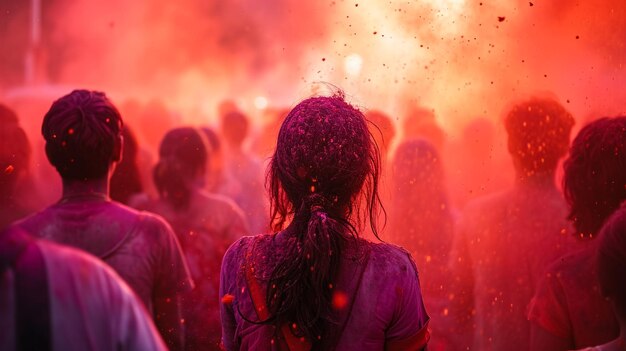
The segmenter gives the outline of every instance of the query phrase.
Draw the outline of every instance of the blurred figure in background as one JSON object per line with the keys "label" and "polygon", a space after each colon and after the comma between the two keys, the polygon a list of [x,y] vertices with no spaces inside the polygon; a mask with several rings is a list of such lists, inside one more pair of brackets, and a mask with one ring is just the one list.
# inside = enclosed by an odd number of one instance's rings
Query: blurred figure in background
{"label": "blurred figure in background", "polygon": [[619,336],[619,326],[613,314],[610,303],[602,296],[597,271],[596,253],[598,240],[594,239],[605,221],[626,199],[626,116],[611,118],[603,118],[595,121],[584,127],[573,141],[568,159],[564,163],[563,189],[569,208],[568,218],[573,224],[576,237],[586,243],[585,248],[577,252],[560,258],[549,267],[536,292],[529,310],[529,318],[532,324],[531,350],[568,350],[598,345],[611,341]]}
{"label": "blurred figure in background", "polygon": [[213,128],[207,127],[203,127],[199,129],[204,135],[208,143],[208,148],[210,151],[210,155],[206,172],[207,178],[205,187],[209,193],[218,193],[222,189],[227,189],[232,186],[227,183],[234,182],[233,177],[228,177],[225,169],[224,150],[222,141],[220,137]]}
{"label": "blurred figure in background", "polygon": [[0,230],[4,229],[11,223],[18,219],[25,217],[31,212],[23,206],[19,198],[18,188],[21,182],[28,173],[31,154],[31,147],[27,138],[26,134],[19,124],[17,116],[12,110],[5,106],[0,104]]}
{"label": "blurred figure in background", "polygon": [[217,350],[220,342],[221,331],[219,313],[219,275],[222,258],[228,247],[239,238],[249,232],[241,210],[230,199],[204,192],[207,168],[211,154],[203,133],[197,129],[186,127],[171,130],[164,137],[159,150],[159,161],[154,169],[154,181],[160,195],[158,200],[139,205],[139,207],[161,215],[172,225],[182,246],[193,279],[196,285],[193,291],[185,296],[183,307],[186,330],[186,350]]}
{"label": "blurred figure in background", "polygon": [[453,239],[454,217],[445,186],[445,179],[442,161],[435,147],[428,141],[421,139],[411,139],[401,143],[396,150],[391,166],[392,201],[389,212],[389,221],[388,240],[401,246],[411,253],[420,269],[420,281],[426,307],[432,318],[432,337],[429,343],[429,350],[445,350],[445,335],[441,334],[442,319],[446,317],[445,304],[449,291],[447,284],[449,277],[447,266],[449,254]]}
{"label": "blurred figure in background", "polygon": [[507,114],[504,121],[508,137],[508,150],[514,163],[517,177],[515,186],[507,191],[478,199],[467,205],[460,220],[450,259],[452,277],[450,295],[451,322],[456,324],[449,332],[450,337],[455,339],[455,349],[492,350],[529,350],[530,325],[526,317],[527,307],[546,267],[556,258],[572,249],[573,241],[567,234],[566,204],[555,184],[555,172],[559,160],[567,152],[569,136],[575,121],[570,113],[554,100],[534,98],[515,105]]}
{"label": "blurred figure in background", "polygon": [[425,139],[434,145],[437,150],[443,150],[446,140],[445,132],[437,122],[434,110],[423,107],[410,102],[407,103],[409,107],[402,124],[404,139],[419,138]]}
{"label": "blurred figure in background", "polygon": [[289,112],[289,108],[266,108],[263,112],[266,122],[263,126],[261,131],[254,142],[252,151],[256,153],[257,157],[260,157],[262,162],[265,164],[271,156],[276,146],[276,141],[282,122]]}
{"label": "blurred figure in background", "polygon": [[124,144],[121,161],[116,166],[110,181],[110,196],[112,200],[129,205],[133,196],[141,194],[143,191],[139,169],[137,162],[138,148],[137,140],[134,134],[126,124],[122,131],[123,142]]}
{"label": "blurred figure in background", "polygon": [[490,194],[503,191],[512,186],[512,182],[510,157],[506,152],[506,143],[502,136],[505,131],[496,127],[492,120],[483,117],[474,119],[465,126],[459,139],[451,142],[446,153],[451,189],[452,201],[458,208],[462,208],[469,202],[477,198]]}
{"label": "blurred figure in background", "polygon": [[103,93],[84,90],[76,90],[53,103],[43,120],[42,133],[46,143],[46,153],[51,164],[55,166],[63,181],[63,196],[57,203],[15,224],[35,236],[82,249],[104,260],[132,287],[152,315],[163,337],[170,348],[177,350],[182,348],[183,340],[179,303],[181,294],[191,289],[192,285],[180,247],[169,225],[160,217],[146,213],[141,213],[109,199],[109,180],[116,164],[122,155],[123,141],[121,134],[123,124],[121,116],[115,107]]}
{"label": "blurred figure in background", "polygon": [[225,142],[224,164],[226,177],[231,177],[231,181],[226,182],[219,192],[233,199],[243,211],[250,226],[251,233],[266,233],[269,229],[269,210],[267,205],[268,201],[263,182],[263,173],[261,161],[243,149],[243,145],[248,135],[249,123],[247,116],[235,109],[228,109],[220,115],[221,133]]}
{"label": "blurred figure in background", "polygon": [[626,207],[622,206],[622,208],[615,212],[604,225],[598,236],[598,242],[597,262],[600,291],[605,298],[609,301],[611,305],[620,327],[620,334],[618,338],[600,346],[587,348],[582,351],[623,351],[626,344],[626,278],[626,235]]}
{"label": "blurred figure in background", "polygon": [[381,111],[375,110],[370,110],[365,113],[365,117],[369,121],[368,126],[370,132],[373,136],[375,141],[379,148],[381,155],[381,164],[383,168],[383,173],[385,173],[384,168],[387,167],[387,160],[396,132],[393,122],[389,116]]}
{"label": "blurred figure in background", "polygon": [[[365,117],[368,122],[368,129],[374,140],[377,148],[378,146],[381,157],[381,168],[379,176],[378,194],[384,209],[390,204],[392,197],[392,189],[389,183],[390,172],[388,160],[390,149],[396,133],[393,122],[388,115],[378,110],[370,110],[365,113]],[[373,241],[378,239],[374,233],[370,228],[366,228],[362,234],[364,238]],[[381,228],[383,237],[385,237],[386,227]]]}
{"label": "blurred figure in background", "polygon": [[167,132],[176,126],[179,121],[165,103],[158,99],[153,99],[144,105],[140,105],[138,111],[136,106],[127,107],[132,112],[138,114],[132,118],[137,127],[135,136],[138,141],[139,149],[138,162],[142,185],[144,193],[150,198],[156,197],[158,192],[154,184],[151,170],[155,166],[160,141]]}
{"label": "blurred figure in background", "polygon": [[134,350],[138,351],[151,350],[158,351],[166,349],[150,318],[136,296],[112,269],[94,257],[81,251],[42,240],[36,240],[18,228],[14,227],[0,233],[0,312],[0,349],[5,351],[20,350]]}

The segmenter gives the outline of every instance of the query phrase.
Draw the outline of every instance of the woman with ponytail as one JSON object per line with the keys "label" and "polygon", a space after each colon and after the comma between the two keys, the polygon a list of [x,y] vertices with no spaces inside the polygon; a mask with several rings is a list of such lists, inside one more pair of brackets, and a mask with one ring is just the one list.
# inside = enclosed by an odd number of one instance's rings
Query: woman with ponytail
{"label": "woman with ponytail", "polygon": [[159,160],[154,169],[154,181],[160,196],[157,200],[141,205],[142,208],[161,215],[171,224],[181,244],[192,277],[196,285],[194,289],[183,301],[183,314],[186,332],[186,350],[216,350],[219,346],[221,332],[218,303],[219,272],[221,259],[229,245],[249,231],[241,210],[228,198],[204,192],[204,188],[210,148],[202,132],[190,127],[172,129],[162,140],[159,151]]}
{"label": "woman with ponytail", "polygon": [[230,247],[223,260],[220,288],[223,345],[226,350],[270,350],[274,351],[339,350],[422,350],[428,341],[428,317],[423,305],[416,268],[409,254],[400,248],[387,244],[369,242],[359,237],[367,218],[375,234],[379,202],[377,188],[380,165],[378,148],[369,134],[365,118],[361,112],[344,101],[343,96],[309,98],[301,102],[287,116],[280,129],[276,149],[270,163],[267,180],[272,204],[272,224],[276,233],[243,238]]}

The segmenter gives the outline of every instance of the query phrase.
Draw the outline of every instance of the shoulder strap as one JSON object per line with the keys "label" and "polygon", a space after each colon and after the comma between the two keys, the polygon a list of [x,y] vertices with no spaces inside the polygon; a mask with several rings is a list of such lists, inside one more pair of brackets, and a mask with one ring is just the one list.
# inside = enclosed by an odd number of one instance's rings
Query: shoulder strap
{"label": "shoulder strap", "polygon": [[21,230],[12,230],[1,235],[0,244],[0,258],[4,268],[13,267],[15,271],[15,279],[17,350],[51,350],[51,323],[49,291],[46,266],[42,253],[31,237]]}
{"label": "shoulder strap", "polygon": [[[262,287],[256,279],[254,275],[254,268],[251,262],[251,255],[257,240],[256,236],[246,250],[246,255],[244,267],[246,280],[251,299],[258,318],[262,321],[268,320],[271,316],[268,309]],[[292,332],[288,324],[283,324],[280,328],[282,335],[287,347],[287,351],[309,351],[312,347],[309,341],[305,339],[296,337]]]}

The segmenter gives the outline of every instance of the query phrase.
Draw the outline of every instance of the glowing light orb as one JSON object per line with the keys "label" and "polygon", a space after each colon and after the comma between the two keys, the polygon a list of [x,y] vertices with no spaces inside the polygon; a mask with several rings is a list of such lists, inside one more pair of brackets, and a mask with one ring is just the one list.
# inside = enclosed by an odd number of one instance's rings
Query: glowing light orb
{"label": "glowing light orb", "polygon": [[256,108],[260,110],[267,108],[268,104],[268,99],[262,96],[259,96],[255,98],[253,103]]}
{"label": "glowing light orb", "polygon": [[351,54],[346,57],[344,63],[344,68],[346,73],[350,76],[357,77],[360,73],[362,68],[363,60],[361,56],[357,54]]}

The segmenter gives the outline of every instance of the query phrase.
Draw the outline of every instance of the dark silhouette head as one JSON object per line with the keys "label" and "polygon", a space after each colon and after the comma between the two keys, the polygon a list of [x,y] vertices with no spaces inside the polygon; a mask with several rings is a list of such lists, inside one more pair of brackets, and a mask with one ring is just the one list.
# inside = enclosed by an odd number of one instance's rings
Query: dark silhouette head
{"label": "dark silhouette head", "polygon": [[[298,327],[297,334],[305,336],[316,345],[328,325],[331,302],[331,291],[328,287],[333,281],[338,267],[343,245],[347,240],[358,236],[355,226],[363,217],[359,212],[368,212],[375,235],[375,214],[378,203],[377,186],[380,165],[378,149],[370,134],[363,113],[344,101],[343,96],[315,97],[304,100],[291,110],[282,124],[268,174],[274,229],[281,230],[289,217],[293,220],[286,233],[296,238],[288,242],[287,256],[274,270],[270,280],[267,301],[276,323],[295,323]],[[360,203],[367,204],[367,209],[361,210]]]}
{"label": "dark silhouette head", "polygon": [[6,106],[2,104],[0,104],[0,121],[3,125],[8,123],[16,125],[20,122],[19,121],[17,114],[13,110]]}
{"label": "dark silhouette head", "polygon": [[418,266],[425,270],[420,278],[421,289],[425,296],[440,296],[447,277],[446,267],[453,240],[454,221],[445,186],[445,179],[442,159],[433,144],[423,139],[410,139],[403,142],[397,147],[391,164],[392,210],[389,217],[391,226],[388,232],[393,235],[392,241],[408,250],[417,261]]}
{"label": "dark silhouette head", "polygon": [[590,123],[581,130],[574,140],[570,149],[569,156],[564,163],[563,187],[565,196],[570,208],[570,213],[568,217],[573,223],[578,235],[585,236],[593,236],[598,232],[604,222],[620,205],[626,198],[626,116],[611,118],[603,118]]}
{"label": "dark silhouette head", "polygon": [[431,242],[451,240],[448,236],[451,232],[449,227],[452,217],[446,190],[443,164],[439,154],[433,144],[423,139],[410,139],[400,144],[395,153],[392,163],[392,177],[394,212],[393,216],[398,219],[410,224],[410,228],[396,228],[404,233],[407,240],[411,241],[414,247],[418,241],[428,247],[432,247]]}
{"label": "dark silhouette head", "polygon": [[626,277],[626,207],[622,207],[610,217],[600,232],[598,240],[600,240],[597,257],[598,261],[598,272],[602,294],[610,299],[613,303],[614,309],[619,319],[626,322],[626,280],[623,278]]}
{"label": "dark silhouette head", "polygon": [[249,127],[249,122],[247,117],[241,112],[237,110],[233,110],[223,114],[221,117],[221,129],[224,140],[232,147],[240,148],[247,136]]}
{"label": "dark silhouette head", "polygon": [[422,138],[427,140],[433,144],[438,149],[442,149],[444,145],[446,137],[444,132],[437,121],[434,110],[422,106],[409,103],[406,115],[402,124],[404,136],[408,139],[413,138]]}
{"label": "dark silhouette head", "polygon": [[141,193],[143,189],[141,182],[141,177],[137,161],[138,149],[138,144],[135,136],[128,126],[125,126],[122,132],[124,142],[123,155],[122,160],[117,165],[110,181],[110,195],[111,199],[127,204],[132,195]]}
{"label": "dark silhouette head", "polygon": [[204,135],[198,129],[188,127],[174,129],[168,132],[162,140],[159,150],[159,161],[155,167],[153,175],[155,184],[160,195],[163,199],[171,204],[175,210],[185,210],[189,205],[190,197],[194,188],[203,186],[208,159],[208,150]]}
{"label": "dark silhouette head", "polygon": [[17,116],[14,111],[5,106],[0,104],[0,198],[12,197],[19,178],[28,171],[31,154],[31,148],[24,130],[19,126]]}
{"label": "dark silhouette head", "polygon": [[121,116],[117,109],[103,93],[94,91],[76,90],[54,102],[44,118],[42,128],[42,133],[46,143],[46,153],[50,162],[57,170],[64,180],[90,180],[107,176],[113,163],[120,160],[122,148],[122,137],[121,133],[123,124]]}
{"label": "dark silhouette head", "polygon": [[574,124],[573,116],[557,102],[550,99],[535,98],[516,104],[506,116],[504,122],[508,137],[508,147],[518,175],[523,178],[531,178],[538,175],[554,176],[559,159],[566,154],[569,143],[570,132]]}

